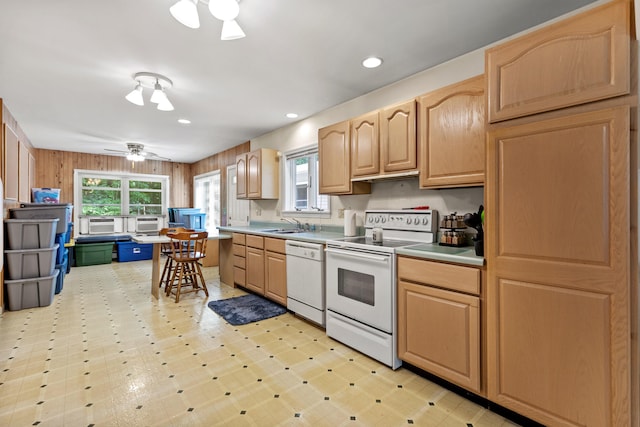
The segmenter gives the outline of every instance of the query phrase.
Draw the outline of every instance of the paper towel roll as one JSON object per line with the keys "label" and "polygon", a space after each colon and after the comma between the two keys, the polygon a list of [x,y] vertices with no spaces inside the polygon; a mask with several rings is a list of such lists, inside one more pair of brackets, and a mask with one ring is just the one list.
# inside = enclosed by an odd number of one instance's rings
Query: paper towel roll
{"label": "paper towel roll", "polygon": [[356,236],[356,212],[352,210],[344,210],[344,236],[349,237]]}

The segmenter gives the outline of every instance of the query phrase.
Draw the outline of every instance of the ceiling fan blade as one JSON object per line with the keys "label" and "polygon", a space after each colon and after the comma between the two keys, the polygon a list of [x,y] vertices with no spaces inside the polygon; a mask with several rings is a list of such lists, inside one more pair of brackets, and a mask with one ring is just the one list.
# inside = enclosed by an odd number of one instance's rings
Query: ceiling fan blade
{"label": "ceiling fan blade", "polygon": [[106,151],[118,153],[123,154],[127,154],[130,152],[126,151],[110,149],[103,149]]}
{"label": "ceiling fan blade", "polygon": [[170,161],[171,161],[171,159],[166,157],[163,157],[151,152],[145,152],[144,154],[149,156],[148,158],[157,160]]}

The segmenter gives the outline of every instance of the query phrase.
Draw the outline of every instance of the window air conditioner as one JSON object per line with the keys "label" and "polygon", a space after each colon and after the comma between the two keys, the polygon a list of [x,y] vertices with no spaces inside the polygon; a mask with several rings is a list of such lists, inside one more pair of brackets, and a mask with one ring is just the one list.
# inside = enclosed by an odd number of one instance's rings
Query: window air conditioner
{"label": "window air conditioner", "polygon": [[137,217],[136,222],[135,231],[144,233],[145,232],[158,232],[161,228],[161,217]]}
{"label": "window air conditioner", "polygon": [[89,234],[106,234],[115,232],[115,218],[89,218],[89,226],[88,228]]}

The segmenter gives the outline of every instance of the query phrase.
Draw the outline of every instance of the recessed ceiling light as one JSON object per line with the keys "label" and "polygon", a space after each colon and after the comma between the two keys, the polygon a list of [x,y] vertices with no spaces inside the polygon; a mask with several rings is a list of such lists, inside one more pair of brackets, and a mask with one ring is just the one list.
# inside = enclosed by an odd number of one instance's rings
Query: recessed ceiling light
{"label": "recessed ceiling light", "polygon": [[362,61],[362,65],[367,68],[375,68],[381,65],[382,63],[382,59],[377,57],[368,57]]}
{"label": "recessed ceiling light", "polygon": [[298,114],[294,113],[288,113],[287,112],[286,117],[289,118],[293,119],[298,117]]}
{"label": "recessed ceiling light", "polygon": [[181,118],[182,119],[178,119],[178,122],[182,124],[191,124],[191,121],[190,120]]}

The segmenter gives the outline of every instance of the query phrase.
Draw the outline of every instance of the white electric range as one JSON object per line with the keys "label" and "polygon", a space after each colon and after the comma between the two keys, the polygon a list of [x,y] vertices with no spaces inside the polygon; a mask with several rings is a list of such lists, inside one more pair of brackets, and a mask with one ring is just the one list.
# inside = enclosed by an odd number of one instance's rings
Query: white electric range
{"label": "white electric range", "polygon": [[[433,242],[436,234],[438,221],[436,210],[367,210],[365,214],[365,236],[351,237],[327,242],[326,259],[326,334],[395,369],[402,365],[397,355],[396,342],[397,325],[396,316],[396,258],[395,253],[397,248]],[[373,235],[382,232],[382,242],[374,242]]]}

